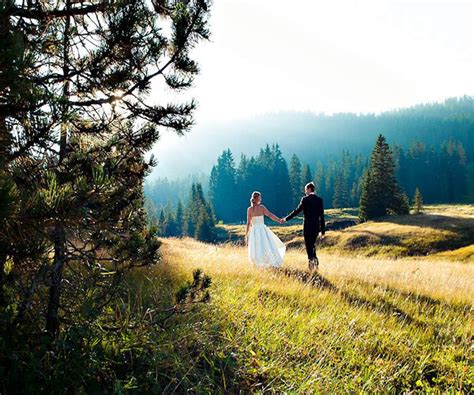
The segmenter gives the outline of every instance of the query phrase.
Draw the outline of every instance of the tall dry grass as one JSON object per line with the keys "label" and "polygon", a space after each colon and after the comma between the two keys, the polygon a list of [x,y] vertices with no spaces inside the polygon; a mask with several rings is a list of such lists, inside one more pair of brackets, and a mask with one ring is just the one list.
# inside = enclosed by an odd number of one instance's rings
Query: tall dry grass
{"label": "tall dry grass", "polygon": [[[410,392],[469,392],[473,390],[472,349],[473,330],[472,311],[474,274],[472,265],[439,261],[435,262],[413,259],[365,259],[325,254],[320,254],[321,266],[319,274],[312,275],[306,269],[305,254],[299,250],[290,250],[281,270],[257,269],[248,262],[246,249],[240,246],[203,244],[190,239],[168,239],[163,241],[163,262],[153,270],[157,279],[162,271],[184,277],[197,267],[213,277],[210,305],[200,307],[198,320],[200,331],[186,349],[210,347],[214,355],[222,355],[227,364],[219,377],[220,390],[235,392],[339,393]],[[191,328],[192,324],[185,321],[186,326]]]}
{"label": "tall dry grass", "polygon": [[[319,253],[320,265],[320,273],[324,276],[341,285],[356,281],[390,287],[406,292],[425,295],[454,302],[472,303],[474,299],[474,265],[443,260],[435,260],[431,261],[424,258],[384,259],[356,257],[325,253]],[[174,263],[180,263],[186,268],[190,266],[198,266],[214,275],[233,276],[251,276],[262,281],[269,276],[268,272],[256,268],[248,262],[246,247],[231,244],[215,245],[200,243],[190,239],[166,239],[163,248],[165,258],[170,254]],[[303,249],[292,249],[287,252],[285,259],[284,266],[301,270],[307,270],[307,261]],[[280,281],[271,276],[271,281]]]}

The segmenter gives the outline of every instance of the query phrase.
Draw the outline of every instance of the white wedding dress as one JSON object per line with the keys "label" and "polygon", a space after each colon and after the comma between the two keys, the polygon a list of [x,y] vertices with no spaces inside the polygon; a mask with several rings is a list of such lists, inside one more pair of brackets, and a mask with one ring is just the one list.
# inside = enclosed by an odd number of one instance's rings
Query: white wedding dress
{"label": "white wedding dress", "polygon": [[264,215],[251,217],[251,227],[248,236],[248,252],[249,260],[254,263],[258,267],[279,267],[282,265],[284,257],[286,251],[286,247],[283,243],[264,223]]}

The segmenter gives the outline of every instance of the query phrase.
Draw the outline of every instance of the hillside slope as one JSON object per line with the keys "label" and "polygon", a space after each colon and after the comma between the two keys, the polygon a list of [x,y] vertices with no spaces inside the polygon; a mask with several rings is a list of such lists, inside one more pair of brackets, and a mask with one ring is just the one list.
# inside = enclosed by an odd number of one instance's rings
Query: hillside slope
{"label": "hillside slope", "polygon": [[449,257],[458,260],[474,261],[474,206],[466,205],[462,206],[432,206],[425,208],[425,214],[389,217],[376,221],[371,221],[337,232],[330,232],[324,244],[324,248],[336,252],[356,253],[365,256],[388,256],[392,257],[413,256],[423,256],[432,255]]}

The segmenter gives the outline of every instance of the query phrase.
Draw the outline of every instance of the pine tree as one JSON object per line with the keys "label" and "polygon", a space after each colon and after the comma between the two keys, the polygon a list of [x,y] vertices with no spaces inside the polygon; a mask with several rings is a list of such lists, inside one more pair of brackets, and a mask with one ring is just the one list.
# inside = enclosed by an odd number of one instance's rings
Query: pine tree
{"label": "pine tree", "polygon": [[466,159],[464,147],[462,144],[451,138],[449,140],[443,143],[441,147],[439,171],[437,173],[437,178],[440,179],[442,188],[441,187],[442,200],[451,203],[461,201],[467,189],[466,186]]}
{"label": "pine tree", "polygon": [[301,180],[301,189],[303,190],[304,187],[307,183],[312,182],[313,182],[313,177],[310,168],[309,164],[305,164],[305,165],[303,168]]}
{"label": "pine tree", "polygon": [[239,222],[246,220],[246,210],[248,206],[249,198],[250,195],[253,190],[252,188],[251,171],[252,173],[250,162],[248,158],[242,153],[240,160],[239,165],[237,169],[236,176],[236,199],[238,203],[236,211],[236,216],[234,221]]}
{"label": "pine tree", "polygon": [[335,188],[333,200],[333,208],[344,208],[349,207],[350,195],[348,183],[348,178],[343,171],[339,171],[336,178],[335,184]]}
{"label": "pine tree", "polygon": [[236,190],[236,172],[234,159],[231,151],[229,149],[224,151],[218,159],[217,164],[212,168],[209,183],[209,195],[211,203],[215,211],[217,218],[227,223],[231,222],[236,220],[238,207],[236,198],[229,201],[230,200],[222,198]]}
{"label": "pine tree", "polygon": [[367,167],[367,159],[361,154],[355,155],[354,164],[354,175],[352,179],[351,200],[350,206],[353,207],[357,206],[359,204],[361,193],[362,188],[362,184]]}
{"label": "pine tree", "polygon": [[[22,21],[16,21],[12,16],[13,1],[3,1],[0,7],[0,309],[8,302],[4,297],[5,266],[7,259],[15,264],[18,273],[33,272],[39,269],[40,263],[45,253],[43,228],[40,224],[25,220],[33,208],[37,209],[39,204],[33,183],[22,184],[15,175],[21,172],[34,175],[34,167],[39,161],[31,160],[25,154],[20,162],[19,147],[25,147],[26,133],[33,133],[34,117],[23,109],[33,106],[37,107],[37,103],[45,93],[45,89],[29,77],[35,64],[33,55],[25,42],[25,32],[32,33],[34,28],[26,23],[21,29],[18,25]],[[41,46],[45,38],[37,34],[36,45]],[[17,300],[21,297],[21,293],[17,292]]]}
{"label": "pine tree", "polygon": [[181,201],[179,201],[177,207],[175,216],[176,220],[176,230],[177,236],[183,236],[185,233],[184,228],[183,230],[184,224],[184,211],[183,206]]}
{"label": "pine tree", "polygon": [[211,242],[214,240],[215,226],[215,219],[210,204],[205,199],[202,187],[202,185],[198,183],[199,184],[193,184],[191,188],[190,197],[186,208],[185,229],[185,233],[187,236],[194,237],[202,241]]}
{"label": "pine tree", "polygon": [[261,149],[258,156],[251,164],[254,164],[253,171],[254,173],[252,177],[252,186],[253,190],[260,190],[264,204],[269,207],[275,207],[277,202],[277,197],[274,193],[275,189],[274,187],[275,179],[273,179],[275,167],[275,151],[267,144],[264,149]]}
{"label": "pine tree", "polygon": [[302,168],[301,163],[298,157],[294,153],[292,157],[291,157],[289,174],[291,186],[291,195],[292,200],[291,202],[291,206],[296,207],[300,200],[303,193],[303,189],[301,184],[302,176]]}
{"label": "pine tree", "polygon": [[328,200],[325,186],[326,182],[326,173],[324,165],[319,161],[318,162],[316,166],[315,177],[315,185],[317,194],[322,197],[325,202],[329,201]]}
{"label": "pine tree", "polygon": [[390,148],[382,135],[379,135],[372,153],[370,165],[368,170],[365,175],[362,190],[359,215],[362,220],[366,220],[375,218],[390,214],[403,214],[408,213],[408,208],[402,191],[398,184],[395,175],[395,166]]}
{"label": "pine tree", "polygon": [[160,236],[165,237],[167,236],[167,224],[163,208],[162,210],[161,208],[160,213],[158,220],[158,227]]}
{"label": "pine tree", "polygon": [[274,211],[277,215],[284,215],[284,214],[292,204],[292,194],[289,173],[287,163],[283,156],[278,144],[277,144],[272,147],[274,161],[273,168],[271,175],[271,179],[273,180],[271,193],[274,198],[274,205],[271,206]]}
{"label": "pine tree", "polygon": [[165,220],[167,228],[166,229],[166,236],[169,237],[175,237],[179,235],[177,226],[176,221],[175,213],[171,204],[171,202],[169,202],[165,208],[164,212],[165,214]]}
{"label": "pine tree", "polygon": [[398,206],[398,211],[393,213],[398,214],[409,214],[410,210],[410,201],[408,196],[403,190],[399,199],[395,204],[399,205]]}
{"label": "pine tree", "polygon": [[195,225],[197,221],[199,207],[197,197],[196,186],[193,182],[191,189],[184,215],[185,220],[184,229],[184,234],[187,236],[194,237],[195,233]]}
{"label": "pine tree", "polygon": [[201,205],[198,219],[196,225],[196,229],[195,236],[198,240],[206,242],[214,242],[215,238],[214,226],[212,218],[210,217],[205,205]]}
{"label": "pine tree", "polygon": [[[151,105],[147,97],[154,79],[161,78],[172,91],[188,88],[198,70],[196,64],[189,56],[191,48],[199,41],[208,37],[206,26],[207,4],[205,0],[197,2],[170,2],[165,6],[143,1],[105,2],[85,3],[68,0],[53,2],[5,2],[0,8],[0,50],[4,56],[4,32],[19,45],[8,46],[6,51],[17,51],[20,62],[14,62],[6,69],[15,88],[4,87],[3,70],[0,85],[0,134],[8,146],[3,165],[14,182],[24,208],[28,207],[28,217],[20,217],[17,229],[26,234],[27,229],[49,229],[45,232],[30,233],[30,239],[38,239],[44,250],[34,254],[23,254],[32,248],[25,242],[12,256],[23,277],[18,284],[36,279],[45,283],[17,288],[14,293],[21,299],[17,322],[21,322],[22,313],[34,298],[39,314],[44,311],[47,331],[54,336],[59,332],[59,312],[80,320],[81,302],[99,312],[125,270],[154,262],[157,258],[158,243],[149,229],[144,211],[143,181],[154,162],[146,160],[144,156],[157,140],[160,128],[170,128],[181,134],[191,127],[195,103]],[[99,254],[111,256],[109,275],[103,275],[105,264],[95,257]],[[83,277],[77,277],[69,262],[84,266]]]}
{"label": "pine tree", "polygon": [[418,187],[417,187],[415,191],[414,200],[413,198],[414,204],[415,214],[419,214],[422,212],[423,208],[423,198],[421,192]]}

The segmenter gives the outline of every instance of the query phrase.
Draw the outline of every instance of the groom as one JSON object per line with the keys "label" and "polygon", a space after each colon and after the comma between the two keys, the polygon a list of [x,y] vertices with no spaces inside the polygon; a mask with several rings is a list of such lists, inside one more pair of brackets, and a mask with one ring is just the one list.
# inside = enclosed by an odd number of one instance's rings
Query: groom
{"label": "groom", "polygon": [[323,239],[325,232],[325,226],[323,202],[322,198],[321,198],[315,194],[315,186],[312,181],[305,186],[305,191],[306,195],[302,198],[299,206],[286,217],[282,220],[285,222],[290,220],[303,211],[304,215],[303,233],[309,262],[309,270],[318,269],[319,262],[316,253],[316,241],[319,231]]}

